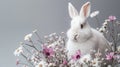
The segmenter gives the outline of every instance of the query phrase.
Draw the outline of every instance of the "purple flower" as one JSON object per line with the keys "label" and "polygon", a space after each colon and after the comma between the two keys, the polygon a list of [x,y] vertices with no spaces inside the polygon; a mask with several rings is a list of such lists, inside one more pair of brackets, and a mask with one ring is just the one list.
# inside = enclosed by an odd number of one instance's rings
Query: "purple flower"
{"label": "purple flower", "polygon": [[63,64],[66,65],[68,63],[67,60],[63,60]]}
{"label": "purple flower", "polygon": [[112,60],[114,57],[114,52],[111,52],[106,55],[106,60]]}
{"label": "purple flower", "polygon": [[114,55],[114,57],[113,58],[117,60],[118,59],[120,59],[120,55]]}
{"label": "purple flower", "polygon": [[116,16],[112,16],[112,15],[108,17],[109,21],[113,21],[116,20]]}
{"label": "purple flower", "polygon": [[73,56],[72,54],[72,59],[76,61],[77,60],[81,58],[81,53],[79,49]]}
{"label": "purple flower", "polygon": [[54,53],[53,48],[49,47],[48,49],[48,47],[44,45],[43,48],[43,55],[44,53],[46,57],[50,57],[53,56]]}

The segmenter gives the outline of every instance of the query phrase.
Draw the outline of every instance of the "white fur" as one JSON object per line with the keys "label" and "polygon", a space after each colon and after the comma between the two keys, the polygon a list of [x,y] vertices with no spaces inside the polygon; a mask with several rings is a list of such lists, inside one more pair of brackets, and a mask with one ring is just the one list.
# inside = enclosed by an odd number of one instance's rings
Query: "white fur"
{"label": "white fur", "polygon": [[[103,54],[105,50],[105,49],[109,47],[107,41],[101,33],[94,29],[90,27],[90,26],[87,21],[86,21],[88,17],[90,12],[90,6],[91,8],[90,3],[91,2],[88,2],[84,4],[81,9],[79,15],[77,11],[71,3],[70,2],[68,6],[69,10],[69,14],[72,19],[71,22],[71,28],[68,30],[67,35],[68,39],[66,47],[68,51],[68,56],[71,57],[71,55],[75,54],[76,51],[80,49],[82,55],[84,55],[90,53],[90,50],[93,49],[98,50],[99,47],[99,49]],[[82,28],[84,29],[80,28],[81,23],[82,24],[84,24],[85,22],[85,26]],[[75,37],[76,35],[76,39],[75,41]],[[86,12],[85,10],[86,8]]]}

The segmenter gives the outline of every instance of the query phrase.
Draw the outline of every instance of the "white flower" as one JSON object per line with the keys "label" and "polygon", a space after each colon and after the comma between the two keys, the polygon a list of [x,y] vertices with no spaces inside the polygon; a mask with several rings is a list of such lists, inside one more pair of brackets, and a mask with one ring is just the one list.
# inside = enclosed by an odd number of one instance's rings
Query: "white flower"
{"label": "white flower", "polygon": [[107,65],[107,67],[113,67],[111,65]]}
{"label": "white flower", "polygon": [[47,35],[43,37],[46,39],[49,37]]}
{"label": "white flower", "polygon": [[36,65],[38,60],[34,55],[32,55],[31,59],[31,63],[32,61],[34,65]]}
{"label": "white flower", "polygon": [[26,35],[24,38],[25,41],[30,41],[30,39],[32,36],[31,32],[30,34]]}
{"label": "white flower", "polygon": [[92,59],[90,54],[88,54],[84,55],[82,58],[81,56],[80,62],[84,64],[87,63],[89,62],[87,61],[90,61]]}
{"label": "white flower", "polygon": [[99,30],[98,26],[96,29],[97,30]]}
{"label": "white flower", "polygon": [[101,67],[100,62],[98,58],[94,58],[96,59],[92,60],[92,66],[97,67]]}
{"label": "white flower", "polygon": [[116,22],[119,26],[120,24],[119,22]]}
{"label": "white flower", "polygon": [[15,56],[19,56],[22,52],[23,54],[23,46],[21,46],[15,50],[14,53]]}
{"label": "white flower", "polygon": [[120,53],[120,46],[118,46],[117,48],[117,52],[118,50]]}
{"label": "white flower", "polygon": [[27,65],[23,65],[23,67],[29,67]]}
{"label": "white flower", "polygon": [[109,23],[105,21],[103,24],[105,26]]}
{"label": "white flower", "polygon": [[118,37],[120,37],[120,33],[118,33]]}
{"label": "white flower", "polygon": [[102,26],[99,30],[99,32],[105,32],[107,30],[103,27]]}
{"label": "white flower", "polygon": [[32,32],[35,33],[37,32],[37,29],[36,29]]}
{"label": "white flower", "polygon": [[90,16],[92,18],[98,15],[99,13],[99,11],[95,11],[91,13]]}
{"label": "white flower", "polygon": [[34,67],[47,67],[47,63],[43,60],[42,60]]}
{"label": "white flower", "polygon": [[50,63],[49,62],[48,67],[55,67],[55,63]]}

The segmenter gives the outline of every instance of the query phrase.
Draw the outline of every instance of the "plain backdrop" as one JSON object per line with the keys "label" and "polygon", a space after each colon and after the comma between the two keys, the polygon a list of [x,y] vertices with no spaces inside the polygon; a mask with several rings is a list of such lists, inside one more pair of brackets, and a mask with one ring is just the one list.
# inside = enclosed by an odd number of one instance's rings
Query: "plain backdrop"
{"label": "plain backdrop", "polygon": [[[79,11],[81,7],[85,2],[90,1],[91,3],[91,12],[99,9],[100,13],[98,16],[99,20],[101,23],[110,15],[115,15],[119,20],[120,14],[120,0],[0,0],[0,67],[16,67],[15,63],[16,59],[16,58],[13,54],[14,50],[19,46],[19,42],[23,41],[24,36],[29,33],[31,33],[34,29],[38,29],[38,31],[41,36],[50,34],[51,33],[55,32],[59,33],[63,31],[66,32],[68,28],[69,30],[70,24],[70,20],[71,20],[68,14],[68,2],[71,2],[76,8]],[[92,27],[96,28],[96,23],[95,19],[90,19],[89,22]]]}

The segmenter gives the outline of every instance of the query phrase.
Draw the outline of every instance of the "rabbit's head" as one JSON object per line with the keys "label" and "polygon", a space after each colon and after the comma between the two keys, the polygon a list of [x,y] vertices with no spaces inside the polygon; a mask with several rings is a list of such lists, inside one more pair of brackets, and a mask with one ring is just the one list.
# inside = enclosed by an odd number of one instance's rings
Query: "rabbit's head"
{"label": "rabbit's head", "polygon": [[[92,33],[91,30],[91,29],[87,21],[88,16],[89,18],[90,10],[90,6],[91,8],[90,2],[88,2],[84,4],[81,8],[79,14],[78,12],[71,3],[68,4],[68,8],[69,14],[72,20],[71,21],[71,25],[70,29],[69,29],[67,34],[69,39],[72,37],[72,39],[80,42],[86,41],[87,39],[91,37],[92,34],[90,33]],[[70,38],[69,36],[70,34]]]}

